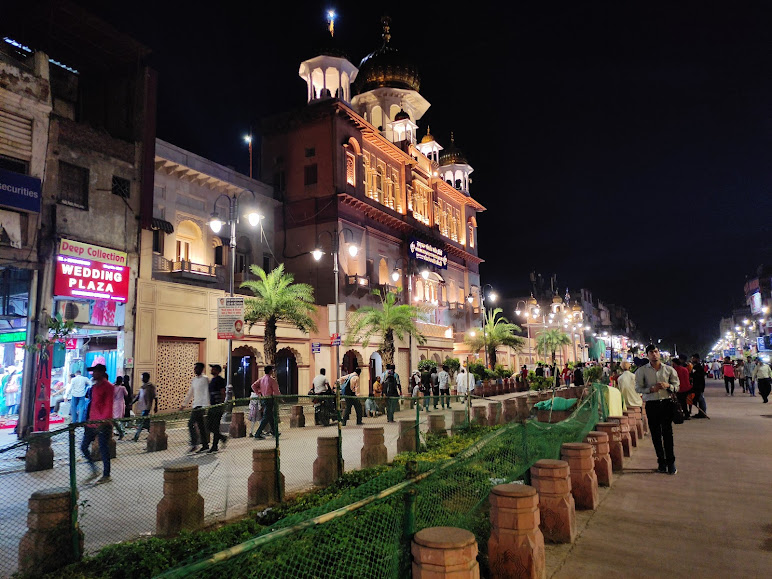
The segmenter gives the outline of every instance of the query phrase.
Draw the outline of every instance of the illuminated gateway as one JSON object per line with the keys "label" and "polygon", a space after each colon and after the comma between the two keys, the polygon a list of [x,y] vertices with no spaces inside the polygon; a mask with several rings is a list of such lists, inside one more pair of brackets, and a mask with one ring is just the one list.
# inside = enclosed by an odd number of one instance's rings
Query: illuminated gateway
{"label": "illuminated gateway", "polygon": [[[471,167],[452,139],[443,148],[427,129],[420,132],[418,123],[431,104],[421,95],[418,69],[391,43],[390,20],[384,17],[381,44],[355,67],[340,51],[328,49],[300,64],[299,74],[307,85],[307,106],[265,120],[262,124],[262,175],[273,180],[275,197],[283,202],[276,215],[277,256],[299,281],[314,285],[318,304],[328,305],[330,329],[334,326],[334,284],[330,242],[337,229],[340,246],[339,300],[347,312],[380,302],[371,290],[396,293],[402,302],[424,306],[420,326],[429,343],[421,346],[407,340],[397,345],[396,364],[403,381],[424,357],[441,361],[447,356],[466,358],[463,335],[469,328],[480,326],[479,293],[479,265],[476,214],[486,209],[470,196]],[[381,358],[372,344],[367,349],[359,345],[341,350],[344,371],[360,365],[372,384],[374,374],[381,371]],[[326,253],[318,262],[308,253],[319,245]]]}

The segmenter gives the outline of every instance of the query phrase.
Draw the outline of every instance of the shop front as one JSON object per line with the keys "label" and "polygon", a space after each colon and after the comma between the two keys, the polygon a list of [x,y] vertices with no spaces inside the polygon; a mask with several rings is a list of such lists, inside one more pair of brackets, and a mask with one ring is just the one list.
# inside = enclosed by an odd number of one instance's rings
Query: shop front
{"label": "shop front", "polygon": [[16,425],[21,399],[25,359],[27,355],[25,348],[27,336],[29,293],[33,270],[10,267],[1,267],[0,273],[0,434],[12,432]]}

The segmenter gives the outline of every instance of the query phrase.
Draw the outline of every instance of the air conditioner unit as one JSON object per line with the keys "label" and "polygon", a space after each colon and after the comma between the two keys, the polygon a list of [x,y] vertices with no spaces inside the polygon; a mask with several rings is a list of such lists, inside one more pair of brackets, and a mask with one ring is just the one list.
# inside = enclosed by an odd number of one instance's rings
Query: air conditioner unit
{"label": "air conditioner unit", "polygon": [[57,311],[61,316],[63,321],[72,321],[78,323],[89,323],[90,319],[90,308],[88,302],[66,301],[57,301]]}

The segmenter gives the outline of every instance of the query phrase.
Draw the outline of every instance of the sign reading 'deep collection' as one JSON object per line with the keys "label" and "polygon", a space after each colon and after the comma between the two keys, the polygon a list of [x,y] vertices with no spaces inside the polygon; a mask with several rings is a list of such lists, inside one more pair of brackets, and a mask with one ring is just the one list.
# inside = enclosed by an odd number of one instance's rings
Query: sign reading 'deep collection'
{"label": "sign reading 'deep collection'", "polygon": [[123,252],[68,240],[62,239],[57,259],[54,288],[54,295],[84,299],[102,299],[124,302],[128,300],[129,284],[129,269],[127,265],[127,254]]}
{"label": "sign reading 'deep collection'", "polygon": [[440,248],[438,248],[414,238],[411,238],[409,247],[410,255],[412,259],[424,261],[442,269],[447,269],[447,265],[448,261],[447,252]]}
{"label": "sign reading 'deep collection'", "polygon": [[244,335],[243,331],[244,321],[244,296],[235,296],[218,298],[217,309],[217,339],[241,339]]}

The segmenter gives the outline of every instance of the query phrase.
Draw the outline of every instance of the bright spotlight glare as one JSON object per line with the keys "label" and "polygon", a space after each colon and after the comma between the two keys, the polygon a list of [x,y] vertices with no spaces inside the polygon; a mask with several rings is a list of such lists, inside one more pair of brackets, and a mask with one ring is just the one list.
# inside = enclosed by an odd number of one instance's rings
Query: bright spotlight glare
{"label": "bright spotlight glare", "polygon": [[249,222],[252,227],[257,226],[261,219],[262,219],[262,215],[259,214],[255,212],[250,212],[247,216]]}
{"label": "bright spotlight glare", "polygon": [[316,261],[318,261],[322,258],[323,254],[323,253],[320,249],[316,249],[311,252],[311,253],[313,257]]}
{"label": "bright spotlight glare", "polygon": [[351,257],[356,257],[356,256],[358,252],[358,247],[354,244],[350,244],[348,247],[348,252]]}
{"label": "bright spotlight glare", "polygon": [[219,218],[215,217],[214,217],[210,220],[209,224],[211,229],[214,233],[219,233],[222,227],[223,223]]}

